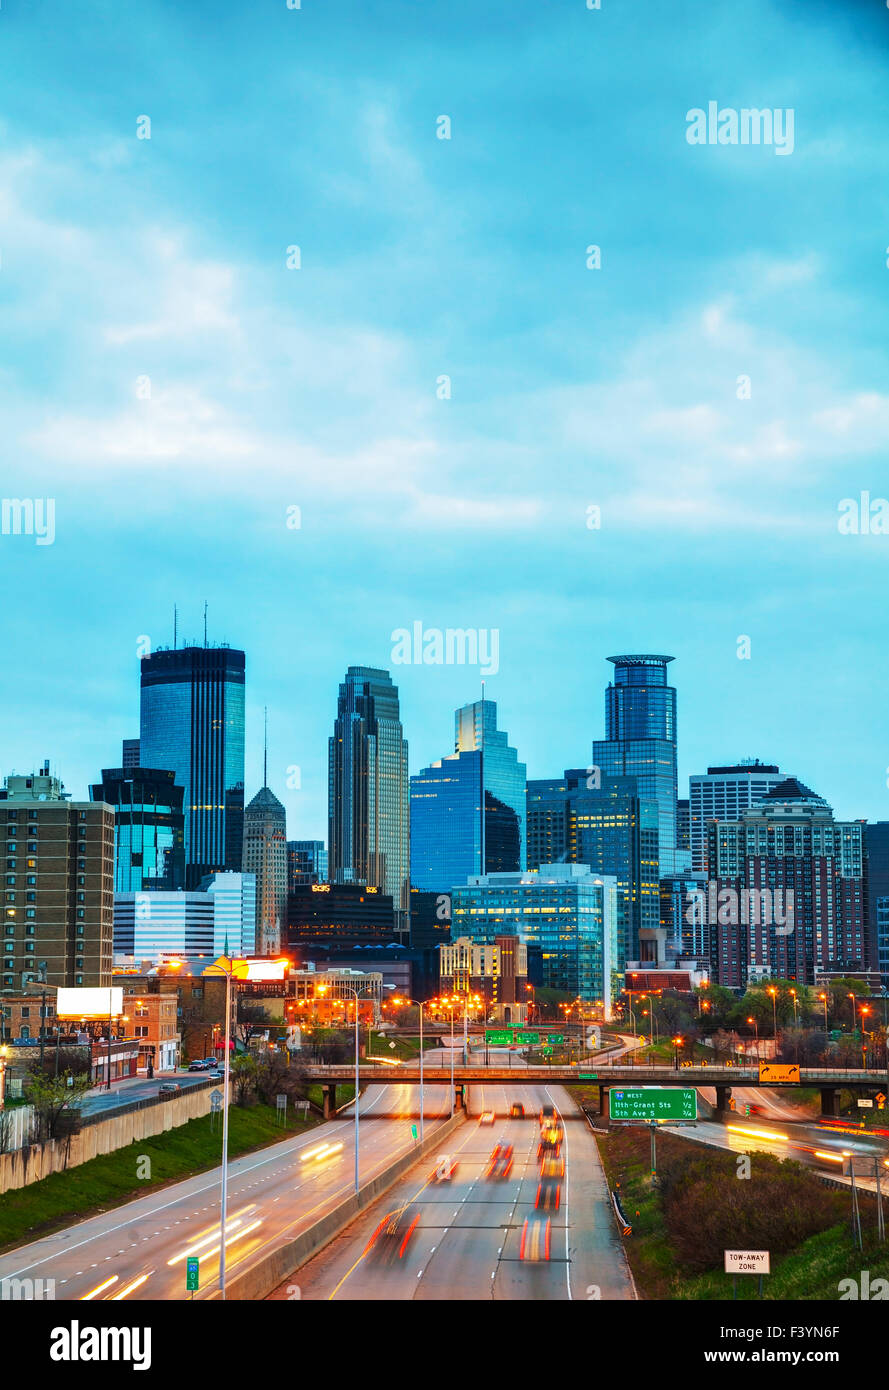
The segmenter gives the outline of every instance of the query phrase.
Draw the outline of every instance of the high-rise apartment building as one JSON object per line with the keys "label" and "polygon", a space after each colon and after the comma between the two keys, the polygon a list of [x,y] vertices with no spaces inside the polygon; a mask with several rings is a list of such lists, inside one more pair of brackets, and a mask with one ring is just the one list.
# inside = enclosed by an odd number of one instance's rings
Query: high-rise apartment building
{"label": "high-rise apartment building", "polygon": [[265,784],[247,806],[244,815],[243,871],[256,878],[256,949],[260,955],[278,955],[281,948],[282,930],[286,923],[288,876],[285,808]]}
{"label": "high-rise apartment building", "polygon": [[340,686],[334,733],[329,742],[329,871],[332,884],[369,884],[392,897],[399,931],[407,934],[409,924],[410,892],[408,750],[400,718],[398,691],[386,670],[353,665]]}
{"label": "high-rise apartment building", "polygon": [[292,840],[287,842],[288,882],[288,892],[299,886],[328,882],[328,855],[324,841],[312,840]]}
{"label": "high-rise apartment building", "polygon": [[606,689],[606,739],[593,742],[592,757],[593,770],[603,774],[636,777],[640,799],[657,802],[658,810],[659,870],[661,877],[674,872],[677,841],[677,766],[676,689],[667,683],[667,665],[675,658],[661,655],[639,654],[608,657],[615,667],[613,681]]}
{"label": "high-rise apartment building", "polygon": [[244,727],[245,653],[224,645],[160,649],[141,659],[140,762],[146,767],[172,771],[184,792],[184,842],[187,889],[196,888],[202,878],[217,871],[240,871],[242,857],[244,804]]}
{"label": "high-rise apartment building", "polygon": [[617,891],[617,949],[613,968],[621,970],[626,960],[641,960],[647,956],[642,941],[660,926],[658,805],[654,801],[640,799],[636,777],[592,775],[585,769],[568,769],[561,779],[528,781],[527,790],[528,868],[537,868],[543,863],[566,862],[585,865],[595,874],[615,876]]}
{"label": "high-rise apartment building", "polygon": [[115,810],[114,892],[118,893],[148,891],[154,889],[172,890],[184,887],[184,833],[183,788],[176,785],[173,771],[142,768],[137,765],[128,768],[102,769],[102,782],[90,787],[91,801],[108,803]]}
{"label": "high-rise apartment building", "polygon": [[747,809],[737,821],[708,821],[709,878],[706,899],[699,903],[711,930],[710,960],[716,983],[743,989],[748,979],[779,976],[812,985],[820,977],[867,969],[864,827],[862,822],[838,822],[826,801],[792,777],[773,787],[762,802]]}
{"label": "high-rise apartment building", "polygon": [[777,766],[750,759],[731,765],[708,767],[706,774],[694,774],[689,779],[689,842],[693,872],[707,872],[707,821],[712,820],[737,820],[749,807],[762,801],[772,789],[786,779]]}
{"label": "high-rise apartment building", "polygon": [[[882,898],[889,902],[889,821],[880,821],[864,825],[864,836],[866,856],[868,938],[867,957],[870,968],[879,968],[883,977],[886,973],[886,953],[889,949],[889,940],[882,931],[879,903]],[[884,984],[889,986],[889,981],[884,980]]]}
{"label": "high-rise apartment building", "polygon": [[2,942],[0,948],[2,989],[18,989],[39,978],[51,986],[108,986],[111,982],[113,918],[114,810],[104,803],[66,801],[59,779],[49,777],[48,768],[41,777],[7,779],[6,796],[0,800],[0,840],[5,866]]}

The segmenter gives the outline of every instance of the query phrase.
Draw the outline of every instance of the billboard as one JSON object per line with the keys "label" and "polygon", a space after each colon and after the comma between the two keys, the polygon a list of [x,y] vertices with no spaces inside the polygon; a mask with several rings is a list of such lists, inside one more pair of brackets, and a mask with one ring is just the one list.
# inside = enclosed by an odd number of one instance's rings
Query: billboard
{"label": "billboard", "polygon": [[123,988],[119,986],[108,987],[60,987],[57,992],[56,1013],[59,1018],[68,1019],[106,1020],[110,1017],[119,1017],[123,1012]]}

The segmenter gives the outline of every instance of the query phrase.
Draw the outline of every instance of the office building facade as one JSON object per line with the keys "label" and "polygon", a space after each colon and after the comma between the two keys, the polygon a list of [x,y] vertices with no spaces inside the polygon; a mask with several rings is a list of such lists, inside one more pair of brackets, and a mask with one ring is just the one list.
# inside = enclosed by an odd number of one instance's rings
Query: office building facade
{"label": "office building facade", "polygon": [[101,782],[90,787],[91,800],[113,806],[115,831],[114,888],[115,893],[150,891],[154,889],[176,890],[185,886],[183,788],[175,784],[175,774],[171,771],[136,767],[103,769]]}
{"label": "office building facade", "polygon": [[115,893],[113,906],[114,956],[140,962],[149,960],[161,967],[171,960],[180,959],[193,969],[201,970],[222,955],[254,955],[256,939],[256,881],[252,874],[222,872],[205,877],[197,891],[166,891]]}
{"label": "office building facade", "polygon": [[592,757],[593,770],[612,776],[631,776],[636,777],[640,799],[656,802],[658,810],[659,876],[674,873],[677,842],[677,763],[676,689],[667,683],[667,666],[675,658],[661,655],[639,654],[609,657],[615,668],[613,680],[606,689],[606,739],[593,742]]}
{"label": "office building facade", "polygon": [[867,958],[871,968],[880,968],[881,978],[886,974],[881,960],[881,951],[884,959],[887,946],[885,936],[881,938],[881,911],[879,905],[881,899],[889,899],[889,821],[881,821],[864,825],[864,837],[866,856],[868,940]]}
{"label": "office building facade", "polygon": [[239,872],[242,860],[244,807],[244,741],[245,653],[224,645],[156,650],[141,660],[140,762],[146,767],[173,771],[183,793],[186,887],[194,890],[206,875],[219,871]]}
{"label": "office building facade", "polygon": [[758,760],[745,760],[737,764],[708,767],[706,774],[694,774],[689,779],[689,844],[692,872],[707,872],[707,821],[712,820],[736,821],[750,807],[762,801],[774,787],[787,778],[776,765],[763,763]]}
{"label": "office building facade", "polygon": [[328,853],[324,842],[316,840],[287,841],[288,892],[299,886],[328,882]]}
{"label": "office building facade", "polygon": [[601,1002],[609,1018],[617,968],[617,888],[614,876],[593,874],[586,865],[566,863],[542,866],[536,871],[483,875],[470,878],[466,885],[455,887],[452,896],[452,931],[455,937],[465,936],[476,942],[493,944],[499,936],[517,936],[529,951],[539,954],[543,986],[567,991],[586,1001]]}
{"label": "office building facade", "polygon": [[393,898],[398,930],[407,935],[409,915],[409,816],[408,750],[400,718],[398,691],[386,670],[357,666],[348,668],[345,681],[340,685],[334,733],[329,743],[329,871],[331,883],[371,886]]}

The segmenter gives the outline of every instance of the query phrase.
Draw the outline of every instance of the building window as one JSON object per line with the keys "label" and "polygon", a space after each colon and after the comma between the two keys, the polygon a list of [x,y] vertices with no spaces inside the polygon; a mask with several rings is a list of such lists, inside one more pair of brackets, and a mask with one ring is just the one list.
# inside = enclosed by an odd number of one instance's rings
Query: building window
{"label": "building window", "polygon": [[76,925],[76,935],[80,936],[84,936],[84,927],[81,925]]}
{"label": "building window", "polygon": [[25,929],[25,934],[28,936],[34,936],[36,928],[33,924],[26,924]]}
{"label": "building window", "polygon": [[27,875],[26,878],[26,884],[30,886],[36,886],[37,879],[35,875]]}
{"label": "building window", "polygon": [[27,942],[25,945],[25,951],[29,953],[33,953],[36,948],[35,943],[31,942]]}
{"label": "building window", "polygon": [[149,1030],[147,1026],[136,1026],[135,1031],[135,1038],[147,1038]]}
{"label": "building window", "polygon": [[83,976],[78,974],[75,978],[75,982],[78,986],[83,984]]}
{"label": "building window", "polygon": [[36,918],[36,909],[32,908],[26,908],[25,915],[28,918]]}
{"label": "building window", "polygon": [[36,893],[32,891],[33,892],[26,892],[26,902],[32,903],[36,902]]}
{"label": "building window", "polygon": [[82,957],[75,960],[75,965],[77,969],[82,969],[84,964]]}
{"label": "building window", "polygon": [[76,908],[77,918],[85,918],[85,910],[82,908]]}

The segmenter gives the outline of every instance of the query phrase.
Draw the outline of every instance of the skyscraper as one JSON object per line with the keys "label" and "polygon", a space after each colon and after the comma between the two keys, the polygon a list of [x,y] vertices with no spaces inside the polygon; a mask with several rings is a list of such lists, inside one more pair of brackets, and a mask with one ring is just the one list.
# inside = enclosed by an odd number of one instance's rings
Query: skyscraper
{"label": "skyscraper", "polygon": [[614,678],[606,690],[606,737],[593,743],[592,763],[601,773],[636,777],[640,799],[657,802],[658,818],[660,875],[674,872],[677,840],[677,778],[676,689],[668,684],[666,667],[675,658],[662,655],[639,654],[608,657],[615,667]]}
{"label": "skyscraper", "polygon": [[351,883],[372,885],[393,898],[398,931],[407,932],[409,924],[410,891],[409,872],[409,800],[408,751],[400,718],[398,691],[386,670],[353,665],[340,686],[334,733],[329,743],[329,871],[332,883]]}
{"label": "skyscraper", "polygon": [[244,725],[245,653],[224,645],[160,649],[141,659],[140,762],[146,767],[173,771],[184,792],[184,842],[187,888],[194,889],[205,875],[221,870],[240,871],[242,855],[244,804]]}
{"label": "skyscraper", "polygon": [[115,810],[114,892],[119,893],[159,889],[174,890],[184,887],[184,833],[183,788],[176,785],[174,772],[136,766],[102,770],[102,782],[90,787],[91,801],[108,803]]}
{"label": "skyscraper", "polygon": [[328,882],[328,856],[324,841],[314,840],[295,840],[287,842],[288,876],[288,892],[301,885],[319,884]]}
{"label": "skyscraper", "polygon": [[285,808],[265,784],[247,806],[244,815],[243,872],[256,878],[256,947],[259,954],[274,955],[280,953],[282,928],[286,925],[287,893],[287,849]]}
{"label": "skyscraper", "polygon": [[613,967],[622,971],[627,960],[646,959],[645,935],[659,929],[659,859],[657,803],[639,797],[636,778],[602,775],[594,779],[583,769],[567,770],[561,779],[527,782],[528,866],[536,869],[543,863],[568,862],[587,866],[594,874],[613,876],[616,884],[616,949]]}
{"label": "skyscraper", "polygon": [[864,825],[864,833],[866,856],[868,937],[867,953],[868,967],[879,968],[883,977],[887,974],[889,946],[889,936],[886,932],[886,904],[889,900],[889,821],[880,821]]}
{"label": "skyscraper", "polygon": [[694,872],[705,872],[707,867],[707,820],[737,820],[746,809],[760,801],[787,776],[781,773],[777,765],[765,764],[755,758],[732,765],[708,767],[706,774],[694,774],[689,779],[689,844]]}
{"label": "skyscraper", "polygon": [[[526,767],[509,744],[506,732],[497,729],[497,702],[484,700],[463,707],[455,713],[455,752],[438,760],[411,778],[411,881],[414,887],[426,892],[445,893],[474,874],[520,870],[524,865]],[[484,821],[480,813],[484,796]]]}

